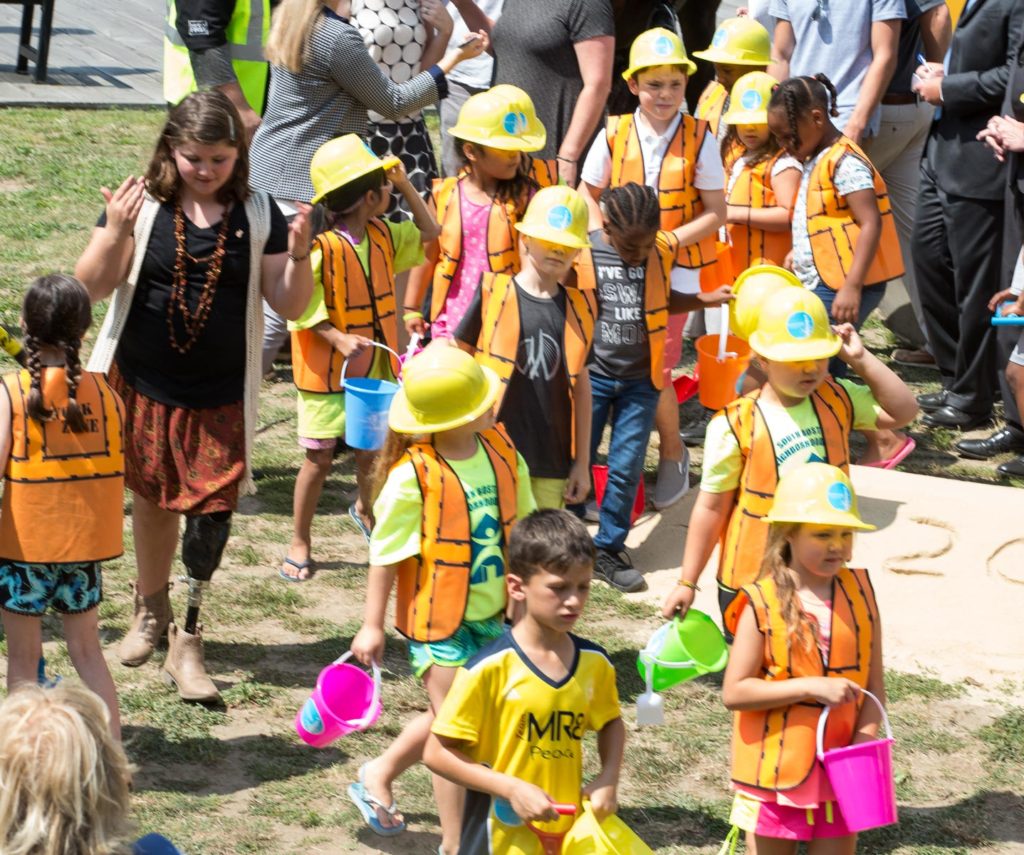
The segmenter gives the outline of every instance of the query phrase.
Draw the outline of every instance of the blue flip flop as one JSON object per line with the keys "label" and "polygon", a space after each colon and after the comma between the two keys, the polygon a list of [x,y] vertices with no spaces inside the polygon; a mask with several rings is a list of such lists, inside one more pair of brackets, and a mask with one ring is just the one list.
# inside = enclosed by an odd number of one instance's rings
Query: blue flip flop
{"label": "blue flip flop", "polygon": [[281,578],[290,583],[303,583],[312,579],[316,572],[315,560],[310,559],[302,562],[296,561],[286,556],[282,561],[298,570],[310,570],[309,574],[306,578],[302,578],[291,576],[285,573],[283,568],[279,568],[279,574]]}
{"label": "blue flip flop", "polygon": [[369,828],[378,835],[384,837],[390,837],[398,835],[406,829],[406,825],[404,821],[392,827],[386,827],[381,824],[376,812],[378,808],[384,810],[389,816],[393,816],[398,811],[394,802],[389,806],[384,804],[366,790],[364,779],[364,767],[359,767],[359,780],[348,787],[347,792],[349,798],[357,808]]}
{"label": "blue flip flop", "polygon": [[370,543],[371,535],[371,530],[366,525],[356,510],[356,504],[354,503],[349,506],[348,513],[349,518],[353,521],[362,533],[368,545]]}

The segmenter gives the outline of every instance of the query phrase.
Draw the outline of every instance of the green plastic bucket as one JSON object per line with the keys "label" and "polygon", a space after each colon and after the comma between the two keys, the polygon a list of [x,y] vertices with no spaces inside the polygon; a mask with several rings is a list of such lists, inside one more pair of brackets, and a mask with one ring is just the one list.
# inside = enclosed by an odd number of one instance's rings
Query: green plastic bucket
{"label": "green plastic bucket", "polygon": [[647,682],[647,668],[649,664],[652,669],[651,679],[648,684],[655,691],[661,691],[704,674],[721,671],[728,661],[728,647],[722,634],[712,619],[706,613],[690,608],[682,620],[677,617],[656,631],[638,657],[637,665],[640,676]]}

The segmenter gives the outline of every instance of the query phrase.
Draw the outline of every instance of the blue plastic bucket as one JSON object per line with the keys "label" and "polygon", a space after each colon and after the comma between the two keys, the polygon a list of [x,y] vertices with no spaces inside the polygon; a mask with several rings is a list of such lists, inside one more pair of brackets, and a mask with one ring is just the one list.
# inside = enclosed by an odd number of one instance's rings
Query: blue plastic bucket
{"label": "blue plastic bucket", "polygon": [[[348,361],[346,358],[342,373],[345,395],[345,440],[347,445],[356,449],[371,451],[379,450],[385,442],[388,428],[388,414],[392,400],[399,387],[396,382],[375,378],[345,378]],[[380,347],[397,356],[391,349],[375,342],[374,346]]]}

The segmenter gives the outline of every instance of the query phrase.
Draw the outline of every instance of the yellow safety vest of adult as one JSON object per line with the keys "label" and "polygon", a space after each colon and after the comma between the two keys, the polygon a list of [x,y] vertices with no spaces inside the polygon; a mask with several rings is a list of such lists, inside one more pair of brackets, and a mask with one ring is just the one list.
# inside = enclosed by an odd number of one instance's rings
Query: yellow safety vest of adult
{"label": "yellow safety vest of adult", "polygon": [[[248,103],[256,113],[263,114],[269,75],[269,66],[262,52],[269,32],[271,17],[270,0],[236,0],[232,14],[225,34],[237,80]],[[171,104],[176,104],[198,89],[187,48],[176,28],[176,0],[168,0],[164,40],[164,99]]]}

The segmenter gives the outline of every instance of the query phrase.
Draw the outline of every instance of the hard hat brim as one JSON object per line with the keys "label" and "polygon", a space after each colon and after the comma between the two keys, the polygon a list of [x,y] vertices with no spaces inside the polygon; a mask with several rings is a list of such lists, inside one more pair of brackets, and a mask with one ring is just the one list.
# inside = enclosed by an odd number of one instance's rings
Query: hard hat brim
{"label": "hard hat brim", "polygon": [[431,422],[411,407],[404,391],[404,387],[400,387],[392,401],[388,417],[388,426],[397,433],[413,435],[438,432],[453,429],[469,423],[481,416],[494,405],[502,386],[501,378],[488,366],[480,366],[486,381],[484,393],[478,401],[468,410],[447,420]]}
{"label": "hard hat brim", "polygon": [[490,148],[506,151],[534,152],[543,148],[546,143],[546,131],[541,131],[514,136],[510,135],[500,135],[489,138],[484,134],[472,129],[463,129],[456,125],[447,130],[446,133],[458,139]]}
{"label": "hard hat brim", "polygon": [[804,287],[798,278],[790,271],[771,264],[757,264],[741,272],[736,278],[732,288],[734,296],[738,296],[741,291],[744,284],[757,275],[768,273],[778,276],[786,280],[790,284],[797,287]]}
{"label": "hard hat brim", "polygon": [[638,72],[648,68],[674,65],[683,67],[687,76],[691,76],[697,72],[697,66],[691,59],[676,59],[668,58],[662,61],[641,64],[629,67],[622,74],[623,79],[628,81]]}
{"label": "hard hat brim", "polygon": [[833,526],[864,531],[872,531],[878,528],[873,525],[865,522],[850,512],[835,511],[824,513],[803,513],[799,512],[787,513],[783,511],[777,514],[771,510],[764,518],[766,523],[788,524],[786,523]]}
{"label": "hard hat brim", "polygon": [[767,67],[770,63],[770,58],[759,59],[747,58],[738,58],[718,48],[709,47],[708,49],[693,52],[693,56],[712,63],[728,65]]}
{"label": "hard hat brim", "polygon": [[385,172],[401,163],[401,160],[395,156],[387,156],[379,159],[378,163],[367,164],[365,168],[355,170],[351,173],[347,175],[345,181],[335,183],[331,186],[322,190],[318,193],[310,200],[310,204],[314,205],[319,203],[323,198],[338,189],[378,169],[384,169]]}
{"label": "hard hat brim", "polygon": [[735,111],[731,110],[725,113],[722,117],[722,121],[731,125],[766,125],[768,121],[767,116],[767,109],[752,111]]}
{"label": "hard hat brim", "polygon": [[832,339],[817,339],[805,342],[773,342],[767,334],[761,331],[756,331],[749,337],[749,343],[752,350],[762,357],[772,361],[783,362],[795,362],[830,358],[836,355],[842,347],[842,341],[837,335]]}
{"label": "hard hat brim", "polygon": [[589,239],[582,239],[574,237],[563,230],[559,230],[549,226],[533,225],[517,222],[514,227],[522,234],[551,243],[575,249],[585,249],[591,246]]}

